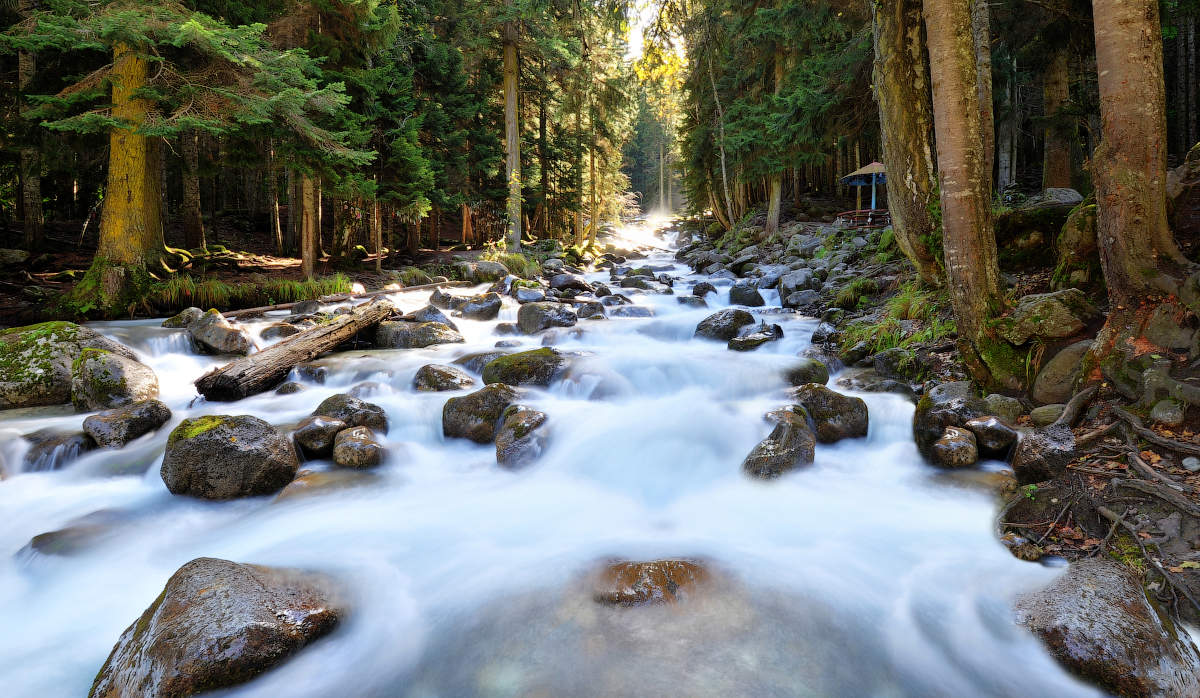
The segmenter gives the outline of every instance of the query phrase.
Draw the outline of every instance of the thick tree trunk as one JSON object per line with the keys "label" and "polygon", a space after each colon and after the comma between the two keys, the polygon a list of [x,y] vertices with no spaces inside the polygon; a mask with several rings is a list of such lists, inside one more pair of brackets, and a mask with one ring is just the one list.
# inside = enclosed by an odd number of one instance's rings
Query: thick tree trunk
{"label": "thick tree trunk", "polygon": [[[781,170],[771,174],[768,187],[768,209],[764,232],[768,237],[778,233],[781,210],[782,198],[782,180],[783,172]],[[777,99],[782,92],[785,76],[785,55],[782,47],[777,47],[774,56],[774,95]]]}
{"label": "thick tree trunk", "polygon": [[583,222],[583,172],[584,168],[583,157],[584,149],[582,119],[583,108],[582,101],[575,114],[578,155],[580,159],[577,166],[576,187],[576,204],[574,215],[575,246],[582,247],[586,239],[586,232]]}
{"label": "thick tree trunk", "polygon": [[288,202],[286,248],[289,253],[294,253],[299,245],[299,213],[301,208],[298,178],[294,169],[288,169],[286,182]]}
{"label": "thick tree trunk", "polygon": [[[507,212],[507,247],[515,253],[521,250],[522,225],[522,193],[518,104],[518,83],[519,71],[517,51],[518,29],[514,21],[504,22],[503,30],[503,80],[505,127],[506,179],[508,185]],[[505,0],[506,7],[511,11],[514,0]]]}
{"label": "thick tree trunk", "polygon": [[[41,248],[43,241],[43,217],[41,183],[41,161],[39,148],[41,131],[39,126],[31,125],[28,144],[21,148],[19,154],[19,175],[21,186],[21,200],[24,243],[26,250],[33,252]],[[24,95],[36,72],[36,55],[28,51],[18,51],[18,71],[19,109],[22,115],[30,109]],[[18,11],[20,16],[27,19],[33,12],[35,4],[32,0],[18,0]]]}
{"label": "thick tree trunk", "polygon": [[730,190],[726,162],[724,113],[715,79],[711,56],[708,60],[708,70],[716,111],[718,130],[718,144],[722,186],[725,200],[727,217],[731,224],[736,220]]}
{"label": "thick tree trunk", "polygon": [[315,180],[309,175],[303,173],[300,177],[300,212],[299,231],[302,265],[302,273],[306,279],[314,278],[317,252],[319,217],[318,213],[319,203],[319,194]]}
{"label": "thick tree trunk", "polygon": [[995,125],[992,92],[992,66],[989,0],[971,0],[971,23],[977,78],[977,88],[980,113],[980,128],[982,144],[982,170],[985,180],[987,194],[990,200],[993,189],[992,182],[995,154]]}
{"label": "thick tree trunk", "polygon": [[279,174],[277,168],[274,140],[268,142],[266,174],[267,180],[267,191],[271,233],[274,241],[275,254],[281,257],[284,253],[284,243],[279,206],[279,188],[278,184]]}
{"label": "thick tree trunk", "polygon": [[1045,124],[1044,135],[1043,188],[1071,188],[1071,144],[1061,111],[1070,101],[1069,82],[1069,63],[1067,49],[1063,46],[1058,46],[1055,50],[1043,74],[1043,96]]}
{"label": "thick tree trunk", "polygon": [[659,148],[659,210],[665,214],[667,211],[666,193],[665,160],[665,148],[663,140],[660,137]]}
{"label": "thick tree trunk", "polygon": [[471,218],[472,214],[470,206],[465,202],[461,204],[462,214],[462,225],[461,232],[462,242],[464,245],[472,243],[473,233],[472,221]]}
{"label": "thick tree trunk", "polygon": [[591,220],[588,229],[588,246],[594,246],[599,225],[599,208],[597,186],[596,147],[596,137],[594,104],[590,112],[591,136],[591,142],[589,148],[589,166],[590,174],[589,179],[591,211]]}
{"label": "thick tree trunk", "polygon": [[180,135],[180,146],[183,163],[181,176],[182,182],[182,223],[185,245],[189,249],[203,249],[206,245],[201,207],[199,168],[199,153],[198,136],[194,133],[188,132]]}
{"label": "thick tree trunk", "polygon": [[888,175],[887,196],[895,238],[900,249],[913,264],[921,280],[928,284],[940,284],[938,263],[930,246],[937,233],[931,213],[935,199],[934,165],[932,140],[933,116],[928,77],[928,63],[920,0],[883,0],[872,5],[875,46],[875,95],[879,110],[884,165]]}
{"label": "thick tree trunk", "polygon": [[1006,309],[1000,281],[987,175],[984,166],[977,73],[969,7],[958,0],[924,0],[924,12],[928,41],[942,210],[944,254],[948,284],[958,326],[959,347],[974,378],[983,386],[1020,389],[1024,362],[1017,362],[1014,349],[994,336],[987,323]]}
{"label": "thick tree trunk", "polygon": [[1014,181],[1014,156],[1017,120],[1016,116],[1015,87],[1016,63],[1014,58],[1010,76],[1006,80],[1002,95],[1001,116],[998,124],[997,151],[997,191],[1004,192]]}

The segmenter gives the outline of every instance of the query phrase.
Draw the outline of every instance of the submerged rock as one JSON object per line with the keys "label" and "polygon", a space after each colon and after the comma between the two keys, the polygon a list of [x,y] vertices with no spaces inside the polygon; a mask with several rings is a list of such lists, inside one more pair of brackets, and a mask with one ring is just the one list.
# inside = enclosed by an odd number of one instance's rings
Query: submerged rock
{"label": "submerged rock", "polygon": [[384,451],[382,445],[378,443],[373,432],[368,427],[353,427],[339,432],[334,439],[333,454],[333,461],[340,466],[350,468],[367,468],[377,466],[382,462]]}
{"label": "submerged rock", "polygon": [[132,350],[102,336],[92,329],[68,322],[48,322],[35,325],[0,330],[0,409],[63,404],[71,402],[72,388],[72,365],[85,349],[96,349],[108,351],[134,361],[138,359]]}
{"label": "submerged rock", "polygon": [[457,438],[466,438],[481,444],[492,443],[495,438],[497,425],[506,408],[520,398],[521,392],[515,388],[501,383],[494,383],[466,396],[452,398],[447,401],[443,409],[443,433],[446,437]]}
{"label": "submerged rock", "polygon": [[500,425],[497,430],[495,439],[497,463],[505,468],[514,469],[527,465],[538,457],[544,448],[546,414],[523,405],[510,405],[503,412]]}
{"label": "submerged rock", "polygon": [[430,364],[420,368],[414,376],[413,385],[415,390],[425,392],[434,392],[460,390],[474,386],[475,382],[471,376],[461,369],[455,366],[435,364]]}
{"label": "submerged rock", "polygon": [[163,481],[172,493],[208,499],[225,499],[274,493],[289,484],[298,469],[298,459],[290,440],[265,421],[249,415],[236,416],[206,416],[185,420],[170,433],[160,471]]}
{"label": "submerged rock", "polygon": [[332,454],[334,439],[338,433],[348,428],[346,422],[332,417],[317,415],[306,418],[299,423],[293,433],[293,438],[301,453],[308,459],[328,458]]}
{"label": "submerged rock", "polygon": [[449,326],[439,322],[384,321],[380,323],[376,331],[375,342],[377,347],[387,349],[424,348],[440,344],[465,343],[465,338]]}
{"label": "submerged rock", "polygon": [[869,415],[865,401],[860,398],[842,395],[819,384],[807,384],[795,389],[795,398],[805,411],[811,420],[817,440],[822,443],[832,443],[847,438],[865,437],[868,433]]}
{"label": "submerged rock", "polygon": [[326,398],[311,414],[329,417],[343,421],[349,427],[356,427],[363,426],[382,433],[388,433],[388,422],[386,414],[382,407],[345,394],[338,394]]}
{"label": "submerged rock", "polygon": [[275,502],[313,496],[370,484],[378,480],[378,476],[365,471],[346,469],[337,469],[326,471],[317,471],[305,470],[298,473],[296,478],[283,489],[275,498]]}
{"label": "submerged rock", "polygon": [[88,696],[98,698],[140,697],[161,698],[189,696],[241,684],[275,666],[307,644],[332,630],[346,611],[336,595],[333,582],[325,576],[293,570],[242,564],[213,558],[198,558],[182,566],[168,581],[161,595],[121,636],[95,680]]}
{"label": "submerged rock", "polygon": [[742,466],[743,471],[753,477],[764,479],[774,478],[803,465],[811,464],[814,460],[815,446],[815,437],[805,416],[792,410],[778,410],[770,416],[777,423],[771,433],[754,447],[744,460]]}
{"label": "submerged rock", "polygon": [[159,387],[158,378],[151,368],[137,361],[113,352],[101,349],[84,349],[72,364],[71,395],[72,402],[78,411],[89,411],[104,410],[140,401],[158,397]]}
{"label": "submerged rock", "polygon": [[186,328],[199,349],[206,354],[223,354],[246,355],[255,347],[253,341],[245,329],[233,326],[221,313],[214,309],[210,309]]}
{"label": "submerged rock", "polygon": [[142,401],[89,416],[83,421],[83,429],[98,445],[111,448],[121,448],[131,441],[164,425],[172,416],[170,409],[158,399]]}
{"label": "submerged rock", "polygon": [[699,323],[695,331],[695,336],[703,338],[726,342],[737,336],[741,328],[754,323],[754,317],[749,312],[739,309],[724,309],[707,317]]}
{"label": "submerged rock", "polygon": [[485,365],[482,371],[482,377],[485,384],[503,383],[514,386],[529,385],[547,387],[562,375],[567,365],[567,359],[551,348],[542,348],[534,350],[506,355],[497,358]]}
{"label": "submerged rock", "polygon": [[58,469],[77,459],[80,455],[95,448],[96,444],[89,435],[81,432],[65,433],[49,429],[43,429],[24,435],[23,438],[32,444],[23,459],[25,470],[34,472]]}
{"label": "submerged rock", "polygon": [[595,574],[593,597],[597,603],[608,605],[633,606],[649,604],[673,603],[684,600],[690,595],[696,593],[708,580],[708,571],[700,561],[685,559],[665,559],[646,562],[621,561],[608,563]]}
{"label": "submerged rock", "polygon": [[569,327],[575,325],[578,319],[575,313],[566,304],[551,302],[534,302],[522,305],[518,312],[517,324],[521,332],[528,334],[533,334],[551,327]]}
{"label": "submerged rock", "polygon": [[1200,654],[1187,636],[1148,601],[1140,578],[1119,562],[1101,556],[1073,562],[1065,573],[1042,590],[1027,594],[1017,600],[1015,607],[1018,620],[1040,638],[1054,657],[1069,671],[1116,694],[1124,696],[1200,696]]}

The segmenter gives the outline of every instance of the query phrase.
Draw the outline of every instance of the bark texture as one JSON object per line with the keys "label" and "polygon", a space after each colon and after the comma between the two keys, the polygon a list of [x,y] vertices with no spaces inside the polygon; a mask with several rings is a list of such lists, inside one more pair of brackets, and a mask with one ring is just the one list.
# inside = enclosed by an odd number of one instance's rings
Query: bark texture
{"label": "bark texture", "polygon": [[[19,150],[19,173],[21,188],[22,219],[25,248],[32,252],[40,248],[43,241],[43,217],[41,184],[40,127],[31,124],[30,143]],[[24,114],[29,107],[24,97],[27,88],[36,73],[36,55],[28,51],[18,51],[18,88],[20,92],[20,111]],[[18,9],[21,18],[28,18],[34,10],[34,2],[30,0],[19,0]]]}
{"label": "bark texture", "polygon": [[310,279],[314,277],[318,231],[318,190],[312,177],[308,175],[300,175],[300,202],[301,208],[299,226],[299,230],[302,264],[302,271],[305,277]]}
{"label": "bark texture", "polygon": [[1069,101],[1069,67],[1068,54],[1065,47],[1056,47],[1043,75],[1043,96],[1045,124],[1044,133],[1043,188],[1071,188],[1071,156],[1070,141],[1060,111]]}
{"label": "bark texture", "polygon": [[[507,215],[507,234],[508,246],[511,251],[519,252],[521,247],[522,225],[522,188],[520,158],[519,120],[518,109],[518,60],[517,51],[518,29],[514,21],[504,22],[502,30],[503,36],[503,81],[505,126],[506,180],[508,184]],[[512,0],[506,0],[506,7],[510,12],[513,4]]]}
{"label": "bark texture", "polygon": [[200,249],[206,246],[201,206],[199,171],[199,148],[197,135],[193,133],[185,133],[180,138],[180,147],[183,160],[182,181],[183,207],[182,218],[185,246],[189,249]]}
{"label": "bark texture", "polygon": [[989,198],[993,190],[992,179],[995,156],[995,125],[992,92],[992,70],[989,0],[971,0],[971,26],[974,45],[978,97],[980,113],[980,130],[982,142],[982,169]]}

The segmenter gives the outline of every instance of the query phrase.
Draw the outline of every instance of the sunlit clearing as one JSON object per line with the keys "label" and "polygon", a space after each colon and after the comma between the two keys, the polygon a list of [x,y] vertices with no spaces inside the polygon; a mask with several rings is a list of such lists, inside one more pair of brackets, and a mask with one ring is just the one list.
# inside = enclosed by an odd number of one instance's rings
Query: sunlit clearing
{"label": "sunlit clearing", "polygon": [[616,228],[614,236],[614,241],[618,246],[627,247],[648,246],[655,247],[663,247],[663,241],[656,236],[657,232],[668,226],[672,218],[668,213],[651,213]]}

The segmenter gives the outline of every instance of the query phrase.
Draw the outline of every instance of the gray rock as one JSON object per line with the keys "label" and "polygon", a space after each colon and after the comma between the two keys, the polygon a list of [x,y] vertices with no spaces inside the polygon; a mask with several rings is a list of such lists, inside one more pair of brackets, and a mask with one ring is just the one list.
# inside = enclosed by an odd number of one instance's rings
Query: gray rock
{"label": "gray rock", "polygon": [[570,307],[561,303],[546,302],[530,303],[522,305],[518,312],[517,324],[522,333],[533,334],[551,327],[569,327],[575,325],[577,321],[577,317]]}
{"label": "gray rock", "polygon": [[290,440],[265,421],[249,415],[235,416],[206,416],[185,420],[171,432],[160,471],[163,481],[171,493],[207,499],[225,499],[274,493],[286,486],[294,477],[298,467],[298,459]]}
{"label": "gray rock", "polygon": [[306,386],[301,383],[293,381],[289,381],[280,385],[275,391],[276,394],[281,395],[289,395],[298,393],[305,390]]}
{"label": "gray rock", "polygon": [[337,394],[327,398],[313,411],[312,415],[329,417],[343,421],[348,427],[356,427],[363,426],[384,434],[388,433],[388,422],[386,414],[381,407],[346,394]]}
{"label": "gray rock", "polygon": [[162,327],[173,329],[185,329],[198,319],[204,315],[204,311],[196,307],[189,307],[174,316],[163,321]]}
{"label": "gray rock", "polygon": [[98,334],[92,329],[68,322],[48,322],[35,325],[0,330],[0,409],[63,404],[71,402],[72,390],[72,365],[87,348],[105,350],[134,361],[138,359],[131,349]]}
{"label": "gray rock", "polygon": [[692,287],[691,291],[694,296],[703,298],[707,293],[716,293],[716,289],[710,282],[699,282]]}
{"label": "gray rock", "polygon": [[310,315],[318,313],[321,307],[319,302],[315,300],[304,300],[298,302],[292,306],[290,313],[293,315]]}
{"label": "gray rock", "polygon": [[308,459],[327,458],[331,456],[335,437],[340,432],[349,427],[343,420],[325,416],[316,415],[307,417],[298,424],[293,434],[293,438],[300,451]]}
{"label": "gray rock", "polygon": [[454,264],[462,278],[473,283],[482,283],[493,282],[505,278],[510,275],[510,271],[500,262],[481,260],[479,261],[461,261]]}
{"label": "gray rock", "polygon": [[[820,322],[809,340],[815,344],[835,344],[839,343],[841,336],[841,332],[832,323],[826,322]],[[869,351],[869,345],[866,345],[864,340],[861,355],[859,359],[864,358]],[[854,362],[844,358],[842,359],[848,364],[857,363],[857,358]]]}
{"label": "gray rock", "polygon": [[1020,416],[1025,412],[1020,400],[1015,398],[999,394],[992,393],[984,397],[984,402],[989,413],[997,416],[1010,424],[1016,424]]}
{"label": "gray rock", "polygon": [[1189,314],[1181,314],[1172,306],[1164,304],[1156,307],[1147,323],[1144,333],[1147,340],[1158,346],[1172,350],[1181,351],[1189,349],[1196,330],[1194,317]]}
{"label": "gray rock", "polygon": [[135,696],[146,698],[175,698],[195,695],[241,684],[278,665],[307,644],[331,631],[345,612],[330,578],[295,570],[241,564],[212,558],[198,558],[182,566],[167,582],[163,592],[121,636],[93,683],[89,697],[100,698]]}
{"label": "gray rock", "polygon": [[294,367],[293,371],[298,378],[318,384],[324,384],[328,376],[328,368],[315,363],[307,362],[299,364]]}
{"label": "gray rock", "polygon": [[495,439],[497,463],[505,468],[514,469],[527,465],[538,457],[545,447],[546,434],[545,425],[548,416],[544,413],[522,405],[510,405],[503,412],[500,425],[497,430]]}
{"label": "gray rock", "polygon": [[900,347],[894,347],[875,354],[871,360],[872,366],[879,375],[886,378],[897,379],[912,382],[918,382],[926,371],[913,350]]}
{"label": "gray rock", "polygon": [[1168,426],[1177,427],[1183,424],[1185,419],[1185,406],[1180,402],[1170,398],[1161,400],[1154,404],[1150,412],[1149,416],[1151,420]]}
{"label": "gray rock", "polygon": [[496,428],[506,408],[521,398],[521,392],[512,386],[496,383],[468,395],[449,399],[443,409],[443,435],[450,438],[466,438],[481,444],[491,443],[495,440]]}
{"label": "gray rock", "polygon": [[995,416],[988,416],[968,420],[964,426],[975,435],[977,444],[980,452],[990,455],[999,456],[1005,455],[1017,439],[1018,435],[1016,430]]}
{"label": "gray rock", "polygon": [[956,427],[947,427],[942,436],[933,445],[931,450],[934,463],[943,467],[952,468],[966,467],[978,462],[978,453],[975,435],[967,429]]}
{"label": "gray rock", "polygon": [[581,303],[575,306],[575,312],[578,318],[583,319],[602,319],[606,317],[604,304],[595,300],[589,302]]}
{"label": "gray rock", "polygon": [[427,323],[431,322],[445,325],[458,332],[456,324],[449,318],[436,306],[429,304],[419,309],[406,314],[401,319],[411,322],[420,323]]}
{"label": "gray rock", "polygon": [[23,458],[24,470],[34,472],[56,470],[75,460],[81,455],[95,448],[96,444],[91,437],[82,432],[64,433],[48,429],[43,429],[23,436],[31,445]]}
{"label": "gray rock", "polygon": [[493,320],[498,316],[503,304],[501,296],[493,291],[481,295],[469,297],[459,308],[464,318],[481,321]]}
{"label": "gray rock", "polygon": [[1200,696],[1200,655],[1185,633],[1179,632],[1173,622],[1148,601],[1142,579],[1118,562],[1102,555],[1072,562],[1067,571],[1043,589],[1020,597],[1015,604],[1017,620],[1039,637],[1053,656],[1070,672],[1115,694],[1126,696]]}
{"label": "gray rock", "polygon": [[1052,480],[1064,471],[1067,465],[1075,457],[1076,445],[1073,433],[1066,425],[1054,424],[1045,428],[1025,431],[1020,434],[1010,463],[1019,484],[1025,485]]}
{"label": "gray rock", "polygon": [[792,410],[787,409],[774,411],[767,418],[776,423],[771,433],[754,447],[744,460],[742,466],[743,472],[753,477],[764,479],[774,478],[803,465],[811,464],[814,460],[815,446],[815,437],[806,417]]}
{"label": "gray rock", "polygon": [[519,303],[544,302],[546,298],[545,292],[541,289],[522,286],[515,289],[515,298]]}
{"label": "gray rock", "polygon": [[157,397],[159,389],[157,376],[151,368],[137,361],[113,352],[101,349],[84,349],[72,364],[71,399],[77,411],[103,410]]}
{"label": "gray rock", "polygon": [[564,263],[562,259],[554,258],[548,258],[541,265],[544,272],[552,272],[556,273],[562,271],[564,267]]}
{"label": "gray rock", "polygon": [[460,366],[468,371],[476,374],[481,373],[484,366],[496,358],[502,356],[506,355],[510,352],[502,351],[483,351],[465,355],[454,360],[452,364],[456,366]]}
{"label": "gray rock", "polygon": [[784,307],[797,309],[810,307],[820,301],[821,296],[818,291],[809,289],[795,292],[785,297],[782,303]]}
{"label": "gray rock", "polygon": [[1082,358],[1092,346],[1092,340],[1085,340],[1069,345],[1061,350],[1042,366],[1036,378],[1031,391],[1031,396],[1036,403],[1043,404],[1062,403],[1068,401],[1074,394],[1074,384],[1079,375]]}
{"label": "gray rock", "polygon": [[500,383],[512,386],[529,385],[547,387],[561,376],[567,365],[567,359],[549,347],[506,355],[495,358],[483,367],[482,376],[484,383],[488,385]]}
{"label": "gray rock", "polygon": [[693,296],[677,296],[676,299],[679,304],[691,308],[696,308],[701,309],[708,308],[708,305],[705,299],[701,297],[692,295]]}
{"label": "gray rock", "polygon": [[111,448],[121,448],[131,441],[160,427],[170,420],[172,413],[166,405],[158,400],[149,399],[91,415],[83,421],[83,430],[99,445]]}
{"label": "gray rock", "polygon": [[828,383],[830,375],[828,367],[821,361],[810,358],[801,358],[785,372],[785,378],[793,387],[811,383],[822,385]]}
{"label": "gray rock", "polygon": [[769,325],[762,323],[756,326],[752,325],[744,327],[740,330],[738,336],[729,340],[728,349],[735,351],[751,351],[771,341],[777,341],[783,338],[783,331],[780,325]]}
{"label": "gray rock", "polygon": [[737,336],[742,327],[754,324],[754,318],[750,313],[744,310],[731,308],[719,311],[709,316],[700,322],[695,331],[695,336],[703,338],[727,342]]}
{"label": "gray rock", "polygon": [[569,289],[584,292],[591,292],[593,288],[582,276],[566,273],[558,274],[550,278],[549,285],[551,289],[560,290],[565,290]]}
{"label": "gray rock", "polygon": [[913,419],[914,439],[920,453],[928,460],[932,460],[932,445],[944,434],[946,426],[965,427],[967,420],[990,415],[986,402],[975,394],[974,388],[969,381],[943,383],[928,390],[918,402]]}
{"label": "gray rock", "polygon": [[465,339],[456,331],[450,327],[438,322],[385,321],[380,323],[376,331],[375,343],[379,348],[392,349],[423,348],[441,344],[464,343]]}
{"label": "gray rock", "polygon": [[794,394],[796,400],[804,409],[812,423],[817,440],[821,443],[833,443],[846,438],[866,437],[868,430],[868,409],[865,402],[861,398],[846,396],[829,389],[823,385],[812,383],[796,388]]}
{"label": "gray rock", "polygon": [[1030,412],[1030,417],[1033,424],[1037,427],[1045,427],[1049,425],[1059,418],[1065,409],[1065,404],[1052,404],[1038,407],[1034,409]]}
{"label": "gray rock", "polygon": [[475,386],[475,380],[463,370],[455,366],[431,364],[421,367],[414,376],[413,385],[415,390],[435,392],[459,390]]}
{"label": "gray rock", "polygon": [[379,465],[382,461],[384,450],[375,438],[374,434],[368,427],[352,427],[341,431],[335,436],[332,455],[334,462],[341,467],[354,468],[367,468]]}
{"label": "gray rock", "polygon": [[814,279],[812,270],[805,268],[787,273],[781,277],[779,283],[779,292],[781,297],[785,298],[799,291],[806,290],[812,290]]}
{"label": "gray rock", "polygon": [[253,341],[244,328],[235,327],[225,319],[223,315],[214,309],[210,309],[186,328],[197,346],[204,354],[223,354],[246,355],[255,347]]}
{"label": "gray rock", "polygon": [[1084,330],[1087,323],[1099,316],[1099,311],[1079,289],[1069,288],[1054,292],[1025,296],[1019,300],[1011,315],[996,321],[996,329],[1001,336],[1013,344],[1020,345],[1034,337],[1055,339],[1073,336]]}
{"label": "gray rock", "polygon": [[260,334],[261,338],[266,341],[285,338],[300,333],[302,330],[294,325],[285,323],[275,323],[263,329]]}
{"label": "gray rock", "polygon": [[608,285],[601,283],[594,284],[594,295],[598,298],[602,298],[613,294],[613,292]]}
{"label": "gray rock", "polygon": [[1026,211],[1044,208],[1073,207],[1083,201],[1083,196],[1076,190],[1069,188],[1047,188],[1040,193],[1030,197],[1020,204],[1019,210]]}
{"label": "gray rock", "polygon": [[754,307],[764,306],[765,302],[760,293],[757,287],[752,284],[742,283],[734,285],[730,291],[730,304]]}
{"label": "gray rock", "polygon": [[648,318],[654,316],[653,310],[649,307],[632,305],[622,305],[612,308],[608,313],[609,317],[616,318]]}
{"label": "gray rock", "polygon": [[1194,456],[1190,456],[1182,459],[1181,464],[1184,468],[1190,472],[1200,472],[1200,459]]}

